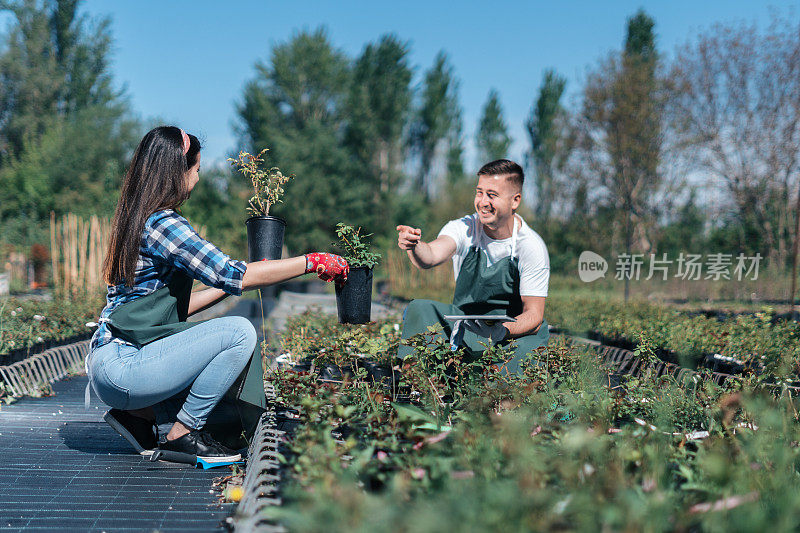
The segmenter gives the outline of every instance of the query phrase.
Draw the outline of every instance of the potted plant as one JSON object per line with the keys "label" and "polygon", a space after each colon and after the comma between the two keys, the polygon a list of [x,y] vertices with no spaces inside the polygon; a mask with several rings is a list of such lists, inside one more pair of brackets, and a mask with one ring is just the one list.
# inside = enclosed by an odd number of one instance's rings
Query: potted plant
{"label": "potted plant", "polygon": [[315,367],[319,370],[319,379],[323,381],[332,382],[340,382],[346,379],[351,380],[354,378],[355,374],[354,366],[350,360],[337,360],[339,361],[327,362],[323,361]]}
{"label": "potted plant", "polygon": [[347,282],[336,287],[337,310],[340,323],[361,324],[369,322],[371,317],[371,302],[373,275],[373,268],[377,263],[381,256],[370,251],[370,246],[363,240],[372,235],[360,235],[361,228],[356,229],[351,226],[339,223],[336,230],[339,241],[335,244],[341,251],[350,268]]}
{"label": "potted plant", "polygon": [[272,260],[281,258],[286,221],[281,218],[269,215],[269,211],[272,206],[281,202],[281,197],[284,192],[283,185],[294,176],[284,176],[278,167],[272,167],[266,170],[260,167],[264,161],[264,157],[268,149],[264,148],[256,156],[244,151],[239,152],[238,158],[229,158],[228,161],[251,181],[254,194],[249,200],[247,210],[253,215],[246,221],[248,241],[248,249],[249,261]]}
{"label": "potted plant", "polygon": [[384,323],[374,323],[358,328],[361,333],[357,347],[359,351],[358,366],[366,370],[366,380],[375,385],[379,385],[395,393],[400,377],[399,372],[393,368],[394,360],[393,354],[397,354],[400,338],[400,334],[398,324]]}
{"label": "potted plant", "polygon": [[313,364],[316,371],[318,372],[320,380],[330,382],[340,382],[346,379],[351,380],[355,377],[356,363],[355,358],[352,352],[352,347],[348,341],[349,335],[346,333],[337,339],[334,345],[320,351],[314,359]]}

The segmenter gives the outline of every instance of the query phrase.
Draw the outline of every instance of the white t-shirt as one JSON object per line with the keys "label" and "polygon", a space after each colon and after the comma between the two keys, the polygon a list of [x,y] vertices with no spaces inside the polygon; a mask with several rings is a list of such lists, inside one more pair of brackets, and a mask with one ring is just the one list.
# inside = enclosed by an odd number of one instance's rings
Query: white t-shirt
{"label": "white t-shirt", "polygon": [[[548,292],[549,274],[549,257],[545,243],[539,235],[527,225],[520,216],[516,214],[517,240],[515,254],[519,259],[520,281],[520,296],[546,297]],[[484,233],[482,225],[479,221],[477,212],[447,223],[439,233],[440,237],[444,235],[451,237],[457,246],[453,259],[454,274],[457,279],[463,261],[472,246],[476,246],[486,253],[490,265],[512,254],[513,236],[506,239],[498,240],[491,239]]]}

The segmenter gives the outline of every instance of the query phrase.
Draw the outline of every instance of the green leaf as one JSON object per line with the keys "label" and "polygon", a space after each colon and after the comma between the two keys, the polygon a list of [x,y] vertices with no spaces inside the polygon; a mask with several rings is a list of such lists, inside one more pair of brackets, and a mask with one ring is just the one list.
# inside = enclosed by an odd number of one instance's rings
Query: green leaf
{"label": "green leaf", "polygon": [[435,424],[437,428],[439,427],[436,418],[429,414],[414,406],[401,404],[392,402],[392,407],[394,408],[398,415],[399,420],[406,421]]}

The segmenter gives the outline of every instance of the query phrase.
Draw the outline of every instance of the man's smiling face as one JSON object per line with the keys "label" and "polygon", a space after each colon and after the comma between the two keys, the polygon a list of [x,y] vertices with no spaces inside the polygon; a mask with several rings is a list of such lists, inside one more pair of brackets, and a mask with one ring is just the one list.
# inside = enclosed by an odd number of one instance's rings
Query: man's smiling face
{"label": "man's smiling face", "polygon": [[509,222],[508,222],[513,213],[519,206],[521,198],[521,193],[517,185],[505,175],[481,175],[478,181],[474,202],[475,209],[482,224],[492,230],[496,230]]}

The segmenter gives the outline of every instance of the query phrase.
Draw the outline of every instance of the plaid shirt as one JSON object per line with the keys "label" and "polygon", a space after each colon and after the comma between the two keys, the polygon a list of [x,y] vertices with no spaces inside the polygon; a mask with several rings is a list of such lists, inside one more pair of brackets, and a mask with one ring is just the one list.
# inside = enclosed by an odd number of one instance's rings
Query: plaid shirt
{"label": "plaid shirt", "polygon": [[172,210],[162,210],[151,215],[145,223],[133,286],[129,287],[124,284],[108,286],[107,303],[100,315],[98,328],[92,338],[91,346],[93,350],[115,339],[106,323],[111,313],[119,306],[164,287],[170,282],[175,271],[179,270],[209,286],[221,289],[230,294],[237,295],[242,294],[242,281],[247,263],[231,259],[212,244],[200,237],[185,218]]}

